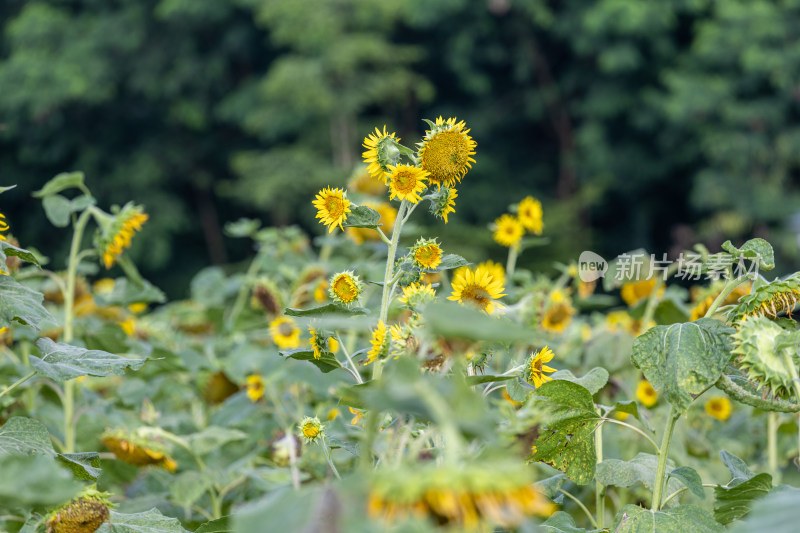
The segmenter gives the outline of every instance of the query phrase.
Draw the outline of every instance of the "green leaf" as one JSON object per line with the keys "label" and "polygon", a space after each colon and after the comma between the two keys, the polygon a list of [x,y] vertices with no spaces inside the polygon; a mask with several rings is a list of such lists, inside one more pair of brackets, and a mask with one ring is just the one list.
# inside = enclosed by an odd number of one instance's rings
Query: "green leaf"
{"label": "green leaf", "polygon": [[[647,488],[652,491],[654,486],[658,460],[657,456],[645,453],[639,453],[631,461],[625,461],[614,459],[607,459],[598,464],[596,476],[597,481],[606,486],[611,485],[621,487],[629,487],[641,482]],[[678,480],[672,479],[667,482],[667,492],[670,494],[680,489],[681,484]],[[674,462],[667,460],[668,469],[674,469]]]}
{"label": "green leaf", "polygon": [[425,307],[425,328],[433,335],[448,338],[456,338],[470,340],[480,340],[505,344],[519,342],[523,342],[527,344],[546,344],[546,339],[539,333],[502,317],[490,317],[477,309],[451,302],[432,302]]}
{"label": "green leaf", "polygon": [[605,407],[607,413],[619,412],[626,413],[635,417],[649,432],[654,433],[654,429],[651,424],[648,418],[640,412],[638,403],[634,400],[627,401],[618,401],[612,408]]}
{"label": "green leaf", "polygon": [[112,305],[126,306],[135,303],[162,303],[166,301],[166,295],[159,289],[146,280],[140,280],[142,282],[132,281],[125,277],[115,278],[113,289],[108,293],[95,295],[96,302],[100,306],[114,306]]}
{"label": "green leaf", "polygon": [[0,240],[0,265],[5,264],[7,256],[14,256],[29,263],[31,263],[41,267],[40,263],[34,254],[27,250],[17,247],[6,241]]}
{"label": "green leaf", "polygon": [[1,194],[16,187],[16,185],[13,185],[9,186],[0,186],[0,194]]}
{"label": "green leaf", "polygon": [[190,470],[180,474],[171,480],[169,486],[170,493],[174,502],[183,507],[190,507],[205,494],[206,490],[214,485],[214,480],[208,474],[201,472]]}
{"label": "green leaf", "polygon": [[201,431],[193,434],[184,436],[189,446],[196,455],[202,456],[223,446],[228,443],[246,438],[247,434],[242,431],[215,426],[209,426]]}
{"label": "green leaf", "polygon": [[516,376],[506,376],[484,375],[475,375],[471,376],[466,376],[465,379],[466,383],[471,386],[477,385],[485,383],[498,382],[516,379]]}
{"label": "green leaf", "polygon": [[722,249],[728,252],[736,258],[743,257],[749,259],[758,264],[758,268],[768,271],[775,267],[773,247],[767,241],[761,238],[747,240],[738,250],[729,240],[722,244]]}
{"label": "green leaf", "polygon": [[609,376],[608,371],[601,367],[595,367],[582,377],[578,378],[569,370],[565,369],[557,371],[549,376],[556,380],[564,380],[579,384],[588,390],[593,395],[603,388],[608,381]]}
{"label": "green leaf", "polygon": [[48,220],[55,226],[61,228],[69,226],[72,211],[72,204],[69,199],[57,194],[44,197],[43,206]]}
{"label": "green leaf", "polygon": [[759,501],[757,506],[753,508],[745,520],[736,523],[729,533],[750,533],[754,532],[777,533],[795,533],[798,528],[798,505],[800,505],[800,489],[783,485],[776,488],[768,495]]}
{"label": "green leaf", "polygon": [[99,453],[95,452],[84,452],[86,453],[57,454],[56,459],[66,465],[73,473],[77,479],[95,481],[97,480],[101,473]]}
{"label": "green leaf", "polygon": [[544,522],[540,524],[537,530],[543,533],[547,532],[566,533],[591,533],[604,531],[599,529],[591,530],[587,530],[583,528],[578,528],[573,518],[570,514],[563,511],[557,511]]}
{"label": "green leaf", "polygon": [[680,481],[696,496],[701,499],[705,499],[705,493],[703,489],[701,476],[694,469],[688,466],[681,466],[668,473],[668,475]]}
{"label": "green leaf", "polygon": [[10,276],[0,274],[0,327],[9,327],[14,319],[38,329],[41,322],[45,320],[55,320],[42,305],[43,295],[19,283]]}
{"label": "green leaf", "polygon": [[698,394],[717,381],[725,369],[731,357],[727,336],[732,330],[719,321],[708,318],[703,318],[693,322],[653,327],[635,340],[631,358],[634,365],[642,370],[648,381],[658,390],[663,388],[666,399],[680,412],[684,414],[693,399],[693,395]]}
{"label": "green leaf", "polygon": [[255,219],[241,218],[234,222],[230,222],[226,223],[224,228],[226,235],[236,238],[248,237],[252,238],[259,229],[261,225],[260,221]]}
{"label": "green leaf", "polygon": [[681,505],[665,511],[654,511],[633,505],[626,505],[618,511],[615,527],[611,530],[617,533],[718,533],[724,532],[724,527],[713,519],[710,513],[695,505]]}
{"label": "green leaf", "polygon": [[108,520],[96,531],[100,533],[187,533],[178,520],[174,518],[167,517],[160,513],[157,509],[153,508],[146,512],[131,514],[125,514],[116,512],[112,510]]}
{"label": "green leaf", "polygon": [[535,444],[537,450],[528,461],[542,461],[565,473],[570,479],[579,484],[589,483],[594,477],[596,460],[594,438],[594,431],[600,421],[594,407],[591,394],[585,387],[572,382],[560,380],[547,382],[536,390],[536,396],[543,409],[547,409],[550,416],[545,428],[541,432]]}
{"label": "green leaf", "polygon": [[726,485],[728,488],[736,486],[754,477],[755,474],[751,471],[745,462],[733,454],[724,449],[719,452],[719,456],[724,465],[726,466],[731,474],[732,478]]}
{"label": "green leaf", "polygon": [[369,309],[358,307],[348,307],[332,303],[306,309],[284,308],[284,314],[288,316],[300,317],[309,316],[314,316],[328,314],[363,315],[368,314]]}
{"label": "green leaf", "polygon": [[215,520],[210,521],[203,524],[197,529],[196,528],[195,533],[229,533],[233,532],[232,521],[232,515],[228,515]]}
{"label": "green leaf", "polygon": [[301,488],[297,491],[289,490],[275,491],[260,500],[239,507],[233,517],[233,530],[238,533],[250,533],[265,530],[263,525],[268,524],[270,531],[281,532],[301,532],[324,531],[331,526],[331,517],[341,515],[341,505],[336,494],[330,486],[320,487]]}
{"label": "green leaf", "polygon": [[32,507],[61,505],[74,497],[82,490],[83,485],[77,480],[65,469],[60,467],[49,457],[41,456],[12,456],[0,454],[0,500],[3,512],[16,508],[28,510]]}
{"label": "green leaf", "polygon": [[11,417],[0,429],[0,456],[5,455],[45,455],[52,456],[54,452],[51,442],[49,433],[45,426],[37,420],[23,417]]}
{"label": "green leaf", "polygon": [[347,215],[346,219],[342,224],[343,227],[350,227],[375,229],[379,225],[380,219],[380,214],[375,210],[366,206],[358,206],[353,209]]}
{"label": "green leaf", "polygon": [[567,478],[563,473],[559,473],[536,483],[536,487],[549,499],[554,499],[560,495],[559,489],[567,482]]}
{"label": "green leaf", "polygon": [[524,402],[527,398],[535,389],[535,388],[523,380],[518,377],[506,385],[506,390],[512,400],[519,402]]}
{"label": "green leaf", "polygon": [[64,381],[85,375],[99,376],[120,375],[125,373],[126,367],[137,371],[144,363],[145,359],[130,359],[99,350],[90,350],[62,343],[57,343],[48,338],[41,338],[35,343],[41,354],[41,358],[33,355],[30,356],[30,362],[36,371],[57,381]]}
{"label": "green leaf", "polygon": [[39,190],[32,193],[32,197],[39,198],[46,197],[60,192],[66,189],[83,186],[84,182],[84,176],[83,172],[70,172],[68,173],[60,173],[47,182],[42,189]]}
{"label": "green leaf", "polygon": [[314,351],[302,348],[288,351],[280,351],[279,354],[288,359],[293,359],[305,361],[309,361],[320,369],[323,373],[327,373],[339,368],[342,366],[331,352],[323,352],[320,358],[316,359],[314,356]]}
{"label": "green leaf", "polygon": [[726,525],[748,514],[752,508],[755,501],[760,499],[767,495],[772,488],[772,478],[770,474],[761,473],[730,488],[720,486],[714,487],[714,518],[719,522]]}
{"label": "green leaf", "polygon": [[454,254],[445,254],[442,258],[441,262],[435,270],[436,272],[441,271],[454,269],[471,264],[464,258],[458,255]]}

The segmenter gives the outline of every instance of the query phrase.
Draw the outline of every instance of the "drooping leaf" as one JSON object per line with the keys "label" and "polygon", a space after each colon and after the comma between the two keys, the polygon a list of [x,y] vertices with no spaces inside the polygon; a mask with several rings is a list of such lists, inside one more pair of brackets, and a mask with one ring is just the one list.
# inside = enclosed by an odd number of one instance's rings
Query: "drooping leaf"
{"label": "drooping leaf", "polygon": [[311,308],[303,309],[288,308],[284,309],[284,314],[288,316],[300,317],[321,315],[328,314],[353,315],[364,315],[369,313],[369,309],[358,307],[347,307],[333,303],[329,303],[323,305]]}
{"label": "drooping leaf", "polygon": [[511,399],[517,402],[524,402],[527,398],[535,389],[535,388],[523,380],[517,377],[516,379],[509,381],[506,385],[506,391]]}
{"label": "drooping leaf", "polygon": [[563,380],[576,383],[586,388],[593,395],[603,388],[608,381],[609,375],[607,370],[601,367],[595,367],[582,377],[576,377],[569,369],[562,369],[550,375],[555,380]]}
{"label": "drooping leaf", "polygon": [[691,492],[696,496],[702,499],[705,499],[705,493],[703,489],[701,476],[694,469],[688,466],[681,466],[668,473],[668,476],[672,477],[680,481]]}
{"label": "drooping leaf", "polygon": [[442,258],[441,262],[436,269],[436,271],[441,271],[454,269],[469,265],[471,263],[464,258],[458,255],[454,254],[445,254]]}
{"label": "drooping leaf", "polygon": [[380,223],[380,213],[377,211],[367,206],[358,206],[353,209],[347,215],[346,219],[341,226],[346,227],[375,229]]}
{"label": "drooping leaf", "polygon": [[753,507],[755,502],[767,495],[772,488],[772,475],[765,473],[761,473],[730,488],[721,486],[714,487],[715,500],[714,505],[714,518],[721,523],[726,525],[748,514]]}
{"label": "drooping leaf", "polygon": [[643,371],[648,381],[658,390],[663,389],[665,397],[679,412],[684,413],[693,399],[693,395],[698,394],[717,381],[727,366],[731,356],[727,336],[732,330],[719,321],[708,318],[703,318],[693,322],[653,327],[635,340],[631,358],[634,365]]}
{"label": "drooping leaf", "polygon": [[[639,453],[631,461],[624,461],[616,459],[607,459],[598,464],[596,476],[597,481],[606,486],[610,485],[622,487],[629,487],[640,482],[652,492],[654,487],[658,460],[657,456],[645,453]],[[667,485],[667,492],[671,494],[682,486],[677,479],[669,479]],[[668,459],[667,464],[668,471],[674,469],[674,462]],[[673,500],[672,505],[678,503]]]}
{"label": "drooping leaf", "polygon": [[724,532],[724,527],[713,519],[710,513],[695,505],[681,505],[665,511],[654,511],[633,505],[626,505],[618,511],[615,521],[615,525],[611,530],[617,533],[718,533]]}
{"label": "drooping leaf", "polygon": [[754,506],[746,518],[733,526],[728,533],[750,533],[754,532],[783,533],[795,533],[798,528],[798,509],[800,505],[800,489],[783,485],[773,489],[771,493],[758,501],[758,505]]}
{"label": "drooping leaf", "polygon": [[157,509],[153,508],[146,512],[130,514],[119,513],[112,510],[107,521],[96,531],[100,533],[187,533],[178,520],[174,518],[167,517],[160,513]]}
{"label": "drooping leaf", "polygon": [[291,359],[306,361],[310,362],[319,368],[323,373],[327,373],[339,368],[341,368],[341,365],[333,354],[329,352],[323,352],[320,358],[316,360],[313,350],[308,350],[304,348],[303,348],[279,352],[281,356]]}
{"label": "drooping leaf", "polygon": [[589,483],[594,477],[596,459],[594,437],[594,430],[600,422],[598,415],[595,411],[591,393],[584,387],[572,382],[560,380],[547,382],[536,390],[537,402],[550,414],[545,428],[541,430],[538,438],[535,443],[535,451],[528,461],[542,461],[565,473],[570,479],[579,484]]}
{"label": "drooping leaf", "polygon": [[0,240],[0,265],[5,264],[7,257],[13,256],[25,261],[41,267],[40,263],[34,254],[29,251],[13,245],[7,241]]}
{"label": "drooping leaf", "polygon": [[743,460],[724,449],[719,452],[719,456],[724,465],[726,466],[731,474],[731,479],[725,486],[729,488],[734,487],[754,477],[755,475]]}
{"label": "drooping leaf", "polygon": [[41,357],[30,355],[30,362],[36,371],[57,381],[64,381],[85,375],[99,376],[122,375],[127,368],[137,371],[144,363],[145,359],[130,359],[99,350],[89,350],[63,343],[57,343],[48,338],[40,338],[35,344],[41,353]]}
{"label": "drooping leaf", "polygon": [[32,196],[36,198],[40,198],[59,193],[60,192],[69,188],[79,187],[84,184],[84,176],[83,172],[78,171],[76,172],[67,172],[58,174],[50,180],[39,190],[32,193]]}
{"label": "drooping leaf", "polygon": [[48,220],[55,226],[61,228],[69,226],[72,211],[72,202],[67,198],[58,194],[53,194],[45,196],[42,203]]}
{"label": "drooping leaf", "polygon": [[45,320],[54,320],[48,311],[41,305],[44,298],[42,294],[18,283],[12,276],[0,276],[0,327],[9,327],[14,319],[38,329],[41,322]]}
{"label": "drooping leaf", "polygon": [[735,258],[743,257],[751,260],[758,265],[758,268],[767,271],[771,270],[775,267],[773,247],[767,241],[761,238],[756,238],[746,241],[738,250],[729,240],[722,244],[722,249],[728,252]]}
{"label": "drooping leaf", "polygon": [[52,456],[54,452],[51,442],[49,433],[45,426],[37,420],[24,417],[11,417],[0,429],[0,456],[5,455],[45,455]]}
{"label": "drooping leaf", "polygon": [[560,473],[535,483],[537,487],[547,498],[554,499],[561,494],[559,490],[567,481],[566,474]]}
{"label": "drooping leaf", "polygon": [[98,452],[83,452],[85,453],[56,454],[57,460],[66,465],[73,473],[77,479],[96,481],[101,474],[100,459]]}

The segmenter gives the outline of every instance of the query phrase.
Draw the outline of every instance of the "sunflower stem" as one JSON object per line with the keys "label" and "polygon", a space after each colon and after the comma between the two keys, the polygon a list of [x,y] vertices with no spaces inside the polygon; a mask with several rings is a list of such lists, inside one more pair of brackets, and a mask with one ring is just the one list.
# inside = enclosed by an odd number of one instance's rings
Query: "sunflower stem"
{"label": "sunflower stem", "polygon": [[35,375],[36,371],[35,370],[30,372],[18,380],[1,391],[0,392],[0,398],[9,393],[24,383]]}
{"label": "sunflower stem", "polygon": [[352,359],[348,349],[344,342],[342,340],[338,332],[334,335],[345,356],[347,360],[351,373],[358,383],[361,384],[363,383],[363,379],[362,379],[358,370]]}
{"label": "sunflower stem", "polygon": [[648,435],[640,429],[634,426],[618,420],[609,418],[602,418],[603,423],[608,422],[613,423],[621,426],[626,427],[638,433],[644,437],[653,447],[657,455],[659,453],[660,449],[657,443]]}
{"label": "sunflower stem", "polygon": [[332,460],[329,447],[327,444],[323,435],[320,441],[320,444],[323,449],[324,454],[329,465],[333,473],[338,480],[341,480],[341,477],[335,465]]}
{"label": "sunflower stem", "polygon": [[659,449],[657,467],[651,507],[653,511],[660,511],[665,482],[666,465],[671,437],[676,423],[681,416],[679,412],[676,412],[674,406],[670,406],[670,409],[661,445]]}
{"label": "sunflower stem", "polygon": [[510,281],[514,273],[518,255],[519,250],[518,246],[510,246],[508,254],[506,267],[507,279]]}
{"label": "sunflower stem", "polygon": [[599,529],[598,523],[595,520],[591,513],[581,501],[571,494],[564,490],[559,488],[558,491],[566,496],[578,505],[583,511],[586,515],[594,529]]}
{"label": "sunflower stem", "polygon": [[230,331],[239,315],[243,309],[245,304],[247,294],[247,290],[251,283],[252,278],[254,277],[258,270],[260,265],[260,249],[251,262],[244,276],[235,301],[226,321],[226,330]]}
{"label": "sunflower stem", "polygon": [[[596,481],[595,506],[596,523],[593,527],[600,529],[604,529],[605,507],[605,486],[600,481]],[[603,461],[603,444],[602,429],[603,425],[602,423],[597,426],[595,433],[596,465]]]}
{"label": "sunflower stem", "polygon": [[768,425],[768,460],[769,470],[772,476],[774,485],[780,485],[780,472],[778,466],[777,447],[778,413],[771,410],[768,414],[767,427]]}
{"label": "sunflower stem", "polygon": [[723,289],[713,302],[703,317],[712,317],[713,315],[726,299],[737,287],[750,280],[750,276],[742,276],[742,277],[729,280]]}

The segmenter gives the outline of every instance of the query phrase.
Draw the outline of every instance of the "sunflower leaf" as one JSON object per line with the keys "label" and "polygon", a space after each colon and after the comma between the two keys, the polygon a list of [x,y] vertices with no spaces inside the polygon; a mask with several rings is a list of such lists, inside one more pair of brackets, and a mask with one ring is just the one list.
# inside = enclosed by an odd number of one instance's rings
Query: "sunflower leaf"
{"label": "sunflower leaf", "polygon": [[767,495],[772,488],[772,476],[767,473],[761,473],[730,488],[720,486],[714,487],[714,518],[721,523],[726,525],[748,514],[753,507],[755,501]]}
{"label": "sunflower leaf", "polygon": [[164,516],[157,509],[153,508],[146,512],[131,514],[123,514],[112,510],[107,522],[100,526],[97,533],[186,533],[186,531],[177,519]]}
{"label": "sunflower leaf", "polygon": [[52,456],[54,452],[50,439],[50,435],[46,427],[39,420],[23,417],[11,417],[0,429],[0,456],[7,455],[47,455]]}
{"label": "sunflower leaf", "polygon": [[640,507],[636,505],[629,504],[621,508],[617,514],[615,526],[610,529],[616,533],[650,533],[654,532],[665,533],[683,533],[687,531],[694,533],[720,533],[724,531],[724,527],[720,524],[705,510],[695,505],[681,505],[665,511],[654,511]]}
{"label": "sunflower leaf", "polygon": [[37,340],[35,344],[41,353],[41,357],[30,355],[30,362],[36,371],[56,381],[64,381],[86,375],[98,376],[123,375],[127,367],[137,371],[144,363],[145,359],[134,359],[126,358],[100,350],[91,350],[63,343],[57,343],[46,337]]}
{"label": "sunflower leaf", "polygon": [[343,367],[331,352],[323,352],[319,359],[315,358],[314,351],[303,348],[299,349],[284,351],[280,351],[279,354],[288,359],[292,359],[310,362],[319,368],[324,374]]}
{"label": "sunflower leaf", "polygon": [[19,283],[10,276],[0,276],[0,327],[10,326],[12,321],[16,320],[38,329],[41,321],[54,319],[42,305],[43,295]]}
{"label": "sunflower leaf", "polygon": [[329,303],[324,305],[305,309],[289,308],[284,308],[284,314],[287,316],[300,317],[327,314],[360,315],[364,315],[369,313],[369,309],[358,307],[347,307],[333,303]]}
{"label": "sunflower leaf", "polygon": [[[598,464],[596,478],[598,482],[606,486],[611,485],[619,487],[630,487],[639,482],[652,491],[654,485],[658,460],[657,456],[646,453],[639,453],[629,461],[625,461],[614,459],[607,459]],[[677,479],[669,479],[667,485],[668,494],[680,489],[681,485]],[[674,463],[668,459],[667,464],[669,469],[674,469]],[[672,501],[673,505],[678,503]]]}
{"label": "sunflower leaf", "polygon": [[380,213],[372,208],[365,206],[358,206],[351,210],[347,215],[346,219],[342,224],[343,227],[365,228],[372,229],[376,229],[380,222]]}
{"label": "sunflower leaf", "polygon": [[445,254],[442,258],[441,262],[435,270],[436,272],[441,271],[453,269],[458,268],[472,264],[464,258],[458,255],[454,254]]}
{"label": "sunflower leaf", "polygon": [[569,370],[565,369],[559,370],[551,375],[552,379],[569,381],[580,385],[584,387],[593,395],[605,386],[608,381],[609,375],[607,370],[601,367],[595,367],[582,377],[577,377]]}
{"label": "sunflower leaf", "polygon": [[77,479],[92,481],[96,481],[101,474],[100,459],[98,452],[87,452],[84,453],[56,454],[57,460],[66,465],[73,473]]}
{"label": "sunflower leaf", "polygon": [[41,198],[56,194],[66,189],[84,186],[84,174],[80,171],[76,172],[60,173],[47,182],[42,189],[39,190],[32,193],[32,196],[36,198]]}
{"label": "sunflower leaf", "polygon": [[8,242],[0,240],[0,265],[5,264],[7,256],[14,256],[29,263],[34,264],[41,268],[40,262],[32,252],[15,246]]}

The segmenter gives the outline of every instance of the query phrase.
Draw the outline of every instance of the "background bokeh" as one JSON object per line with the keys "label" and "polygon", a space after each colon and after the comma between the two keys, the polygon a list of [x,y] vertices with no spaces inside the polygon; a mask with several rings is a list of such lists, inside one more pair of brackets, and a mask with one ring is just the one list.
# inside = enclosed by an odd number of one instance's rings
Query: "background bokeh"
{"label": "background bokeh", "polygon": [[459,188],[457,211],[438,233],[449,250],[466,255],[504,257],[485,226],[529,193],[543,200],[548,246],[522,256],[521,265],[548,269],[554,260],[574,260],[582,249],[593,249],[609,257],[641,246],[660,255],[703,242],[714,250],[724,239],[767,238],[775,244],[780,271],[797,270],[800,223],[800,0],[563,0],[117,0],[3,0],[0,9],[0,185],[17,184],[0,205],[20,241],[31,248],[66,251],[66,235],[52,230],[32,192],[61,171],[82,170],[102,204],[138,201],[152,216],[132,251],[144,274],[173,297],[184,296],[191,276],[207,264],[235,265],[253,252],[223,235],[223,224],[247,215],[273,225],[298,224],[317,236],[325,230],[313,220],[312,196],[323,185],[343,186],[359,161],[363,136],[383,123],[411,144],[424,132],[424,117],[455,116],[466,122],[478,144],[477,163]]}

